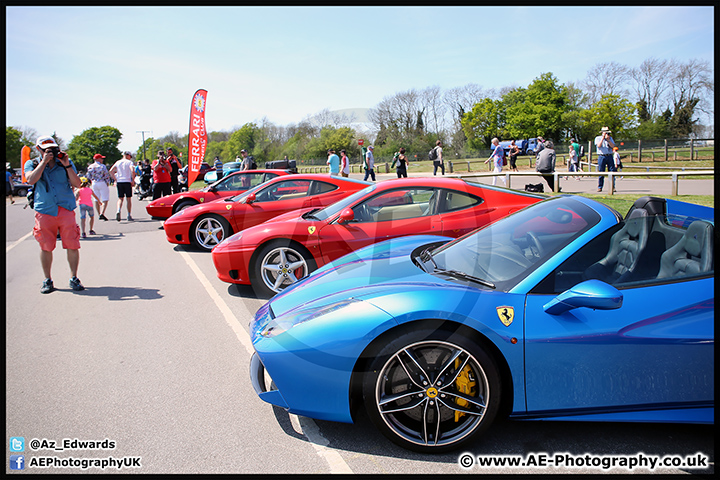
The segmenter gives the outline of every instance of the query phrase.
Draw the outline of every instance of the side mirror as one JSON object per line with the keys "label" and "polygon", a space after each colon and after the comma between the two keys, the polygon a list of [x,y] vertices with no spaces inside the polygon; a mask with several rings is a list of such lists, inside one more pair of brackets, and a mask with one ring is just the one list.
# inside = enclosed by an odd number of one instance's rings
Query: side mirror
{"label": "side mirror", "polygon": [[256,201],[256,197],[254,193],[249,193],[245,198],[244,203],[249,205],[255,202]]}
{"label": "side mirror", "polygon": [[620,308],[623,302],[623,296],[621,292],[607,283],[597,280],[589,280],[576,285],[562,293],[546,304],[542,309],[547,313],[553,315],[558,315],[570,310],[581,307],[603,310],[610,310]]}
{"label": "side mirror", "polygon": [[349,223],[350,222],[354,220],[354,213],[352,209],[348,207],[341,212],[339,217],[338,218],[338,223],[343,224]]}

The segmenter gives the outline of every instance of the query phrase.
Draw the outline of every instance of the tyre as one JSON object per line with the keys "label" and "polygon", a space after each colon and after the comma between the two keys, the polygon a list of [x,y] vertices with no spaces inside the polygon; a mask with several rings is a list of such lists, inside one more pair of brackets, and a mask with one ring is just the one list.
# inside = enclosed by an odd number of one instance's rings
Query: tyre
{"label": "tyre", "polygon": [[441,452],[457,449],[484,431],[499,413],[501,384],[497,366],[491,357],[465,335],[436,329],[423,328],[402,335],[386,344],[376,355],[363,379],[363,399],[369,416],[377,428],[390,440],[405,448],[423,453]]}
{"label": "tyre", "polygon": [[306,276],[317,268],[316,263],[311,254],[303,247],[289,240],[273,241],[262,248],[256,258],[253,265],[251,282],[256,293],[261,296],[272,296]]}
{"label": "tyre", "polygon": [[178,212],[188,207],[199,204],[197,203],[199,202],[188,200],[187,200],[179,202],[173,209],[173,214]]}
{"label": "tyre", "polygon": [[213,247],[232,234],[232,230],[228,221],[220,216],[211,215],[201,217],[192,225],[190,237],[195,245],[201,249],[207,251],[211,251]]}
{"label": "tyre", "polygon": [[18,188],[14,194],[13,194],[14,196],[23,197],[27,195],[28,190],[25,188]]}

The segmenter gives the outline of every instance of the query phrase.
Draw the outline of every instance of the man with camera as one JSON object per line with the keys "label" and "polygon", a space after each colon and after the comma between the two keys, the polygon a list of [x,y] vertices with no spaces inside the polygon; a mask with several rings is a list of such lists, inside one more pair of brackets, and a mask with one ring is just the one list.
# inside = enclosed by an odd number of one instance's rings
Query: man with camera
{"label": "man with camera", "polygon": [[[602,127],[600,134],[596,137],[594,142],[597,150],[598,160],[598,166],[597,168],[598,172],[604,172],[606,169],[611,172],[616,171],[613,159],[613,149],[615,146],[614,141],[611,136],[612,133],[608,127]],[[598,183],[598,192],[602,191],[604,184],[604,176],[599,176]],[[616,185],[612,184],[611,189],[614,191]]]}
{"label": "man with camera", "polygon": [[157,159],[153,162],[151,167],[153,172],[153,200],[166,196],[171,194],[171,174],[172,168],[168,162],[163,150],[159,150],[157,155]]}
{"label": "man with camera", "polygon": [[40,136],[35,144],[41,159],[30,160],[25,163],[24,169],[27,182],[34,186],[35,225],[33,229],[34,236],[41,248],[41,264],[45,278],[40,293],[49,293],[55,290],[51,274],[53,252],[56,246],[58,232],[61,236],[62,246],[66,251],[71,274],[69,285],[75,291],[85,290],[77,276],[79,260],[80,232],[75,215],[76,202],[73,187],[78,188],[82,185],[76,168],[66,153],[60,150],[52,136]]}

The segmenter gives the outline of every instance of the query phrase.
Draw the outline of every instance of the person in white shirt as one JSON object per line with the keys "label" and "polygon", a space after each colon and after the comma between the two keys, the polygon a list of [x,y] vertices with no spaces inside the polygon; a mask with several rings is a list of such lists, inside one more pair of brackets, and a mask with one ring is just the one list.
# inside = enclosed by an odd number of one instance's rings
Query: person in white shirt
{"label": "person in white shirt", "polygon": [[116,180],[118,196],[116,219],[119,223],[121,216],[121,210],[125,198],[127,198],[127,210],[128,214],[127,221],[134,221],[131,215],[132,203],[132,187],[135,177],[135,171],[132,159],[132,155],[129,151],[125,151],[122,158],[116,162],[111,168],[109,172],[112,178]]}
{"label": "person in white shirt", "polygon": [[341,155],[340,157],[341,159],[341,176],[344,177],[348,177],[350,172],[349,160],[346,154],[346,152],[344,149],[340,151]]}

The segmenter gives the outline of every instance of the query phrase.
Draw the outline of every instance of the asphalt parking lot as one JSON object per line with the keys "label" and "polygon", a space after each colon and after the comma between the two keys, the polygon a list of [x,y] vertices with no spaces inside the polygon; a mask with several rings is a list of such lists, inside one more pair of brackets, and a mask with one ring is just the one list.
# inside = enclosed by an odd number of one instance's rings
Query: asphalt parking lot
{"label": "asphalt parking lot", "polygon": [[[24,455],[25,469],[38,473],[96,473],[100,472],[169,473],[324,474],[328,473],[401,474],[496,473],[699,473],[714,474],[714,430],[713,426],[566,422],[500,422],[464,451],[429,456],[406,451],[389,442],[363,416],[353,425],[311,420],[286,413],[259,400],[250,385],[248,373],[251,350],[247,329],[250,318],[264,302],[248,287],[230,286],[217,279],[209,254],[166,242],[160,221],[151,219],[145,211],[146,201],[133,200],[133,222],[114,220],[116,193],[112,188],[107,222],[95,221],[95,235],[81,241],[79,276],[87,290],[74,293],[68,285],[69,272],[64,252],[58,243],[52,268],[57,291],[47,295],[39,294],[42,278],[38,246],[32,235],[33,211],[23,208],[24,199],[6,207],[6,473],[19,473],[12,468],[11,456]],[[617,456],[628,458],[693,458],[703,455],[707,469],[671,465],[604,468],[601,458]],[[669,196],[671,180],[637,180],[625,178],[617,190]],[[511,456],[525,458],[524,467],[479,466],[478,457],[505,458]],[[714,194],[713,181],[687,180],[688,186],[696,194]],[[596,187],[596,180],[569,180],[563,183],[563,192]],[[575,464],[543,465],[543,459],[567,454]],[[81,467],[94,459],[111,459],[123,466]],[[25,450],[18,452],[10,438],[23,438]],[[462,466],[464,453],[474,458],[473,464]],[[395,174],[383,174],[378,179],[392,178]]]}

